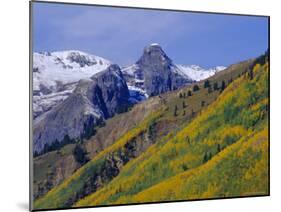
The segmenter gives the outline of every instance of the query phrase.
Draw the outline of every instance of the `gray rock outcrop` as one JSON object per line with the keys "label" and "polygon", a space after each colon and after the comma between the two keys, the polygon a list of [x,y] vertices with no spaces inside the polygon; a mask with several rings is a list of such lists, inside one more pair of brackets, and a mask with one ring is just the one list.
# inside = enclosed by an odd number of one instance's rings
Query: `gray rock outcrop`
{"label": "gray rock outcrop", "polygon": [[126,111],[129,105],[128,98],[129,100],[129,93],[128,88],[118,65],[110,65],[107,69],[97,74],[86,80],[80,80],[75,90],[68,98],[34,121],[33,136],[34,147],[33,152],[39,153],[39,154],[46,150],[46,146],[49,147],[53,145],[58,145],[62,142],[69,142],[69,140],[78,139],[90,136],[93,134],[94,127],[101,124],[104,120],[113,116],[114,114]]}
{"label": "gray rock outcrop", "polygon": [[144,52],[138,61],[133,65],[123,69],[126,80],[128,84],[143,90],[149,96],[154,96],[165,92],[174,90],[179,88],[189,83],[193,82],[193,80],[182,74],[176,65],[174,65],[172,60],[168,57],[159,44],[152,44],[144,48]]}

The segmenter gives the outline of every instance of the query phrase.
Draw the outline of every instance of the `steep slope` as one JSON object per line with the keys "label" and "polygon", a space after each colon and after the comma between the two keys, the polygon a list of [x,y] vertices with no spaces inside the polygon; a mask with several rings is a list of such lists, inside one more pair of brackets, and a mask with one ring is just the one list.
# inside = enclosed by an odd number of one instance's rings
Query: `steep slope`
{"label": "steep slope", "polygon": [[[129,200],[133,202],[148,202],[170,200],[184,200],[232,197],[237,197],[255,195],[269,195],[269,190],[268,185],[269,181],[268,168],[268,128],[265,127],[264,129],[253,133],[247,137],[243,137],[234,144],[226,148],[216,155],[206,163],[189,171],[185,171],[137,194]],[[230,176],[229,178],[225,176]]]}
{"label": "steep slope", "polygon": [[119,138],[128,131],[135,127],[139,123],[146,119],[148,115],[158,110],[161,105],[160,99],[156,98],[150,98],[143,103],[137,104],[129,111],[125,113],[118,114],[111,118],[106,120],[103,126],[95,127],[96,133],[88,140],[84,140],[83,144],[72,144],[66,145],[60,149],[46,153],[38,157],[34,158],[34,181],[33,192],[34,200],[42,196],[53,187],[58,185],[65,179],[69,177],[79,168],[84,164],[76,160],[74,154],[74,150],[77,145],[86,150],[86,154],[85,157],[92,158],[104,149],[111,145]]}
{"label": "steep slope", "polygon": [[33,55],[33,112],[35,118],[40,115],[49,110],[56,105],[64,100],[72,93],[80,79],[88,79],[93,75],[107,68],[111,63],[107,60],[103,58],[83,52],[74,50],[48,53],[50,52],[40,53],[35,52]]}
{"label": "steep slope", "polygon": [[66,100],[57,105],[49,111],[36,119],[34,122],[33,134],[34,150],[37,154],[51,150],[53,145],[58,146],[65,143],[69,143],[76,139],[89,138],[94,132],[94,127],[101,124],[106,119],[113,116],[114,114],[126,111],[129,105],[129,92],[125,81],[118,65],[110,65],[107,69],[94,75],[89,79],[79,81],[75,89]]}
{"label": "steep slope", "polygon": [[227,87],[219,98],[202,112],[199,116],[172,137],[167,137],[167,141],[159,142],[152,146],[143,154],[126,165],[120,174],[105,187],[80,201],[74,206],[95,205],[121,204],[141,202],[166,201],[193,199],[258,195],[264,195],[268,194],[268,99],[268,67],[266,63],[264,66],[256,65],[253,71],[248,72]]}
{"label": "steep slope", "polygon": [[81,168],[77,170],[74,174],[57,187],[48,192],[45,197],[38,199],[35,203],[35,208],[45,208],[66,206],[70,206],[79,199],[95,191],[111,180],[119,174],[119,169],[127,163],[128,163],[130,159],[135,158],[142,152],[136,148],[136,143],[142,144],[142,148],[146,149],[151,141],[149,139],[145,140],[143,139],[137,140],[136,137],[140,135],[145,135],[147,129],[160,114],[159,112],[148,118],[147,118],[130,131],[119,138],[115,143],[98,154],[89,162]]}
{"label": "steep slope", "polygon": [[[104,173],[105,167],[102,165],[100,169],[93,164],[100,164],[98,157],[99,153],[95,154],[89,165],[85,164],[89,168],[82,168],[77,171],[78,175],[75,174],[66,181],[57,187],[53,189],[44,196],[36,201],[35,207],[38,208],[49,207],[47,208],[69,206],[76,202],[88,194],[97,190],[104,186],[121,173],[124,167],[131,163],[130,161],[138,160],[140,153],[145,151],[150,146],[154,143],[161,143],[161,141],[166,141],[172,137],[172,135],[178,131],[183,123],[187,124],[197,116],[200,112],[204,108],[215,100],[222,90],[221,89],[215,90],[210,93],[208,92],[208,88],[203,88],[204,82],[198,84],[201,89],[195,92],[191,92],[193,96],[186,96],[185,99],[179,98],[179,93],[187,92],[188,90],[192,90],[192,86],[157,97],[152,98],[149,100],[158,99],[164,108],[156,113],[152,111],[152,117],[156,114],[162,114],[158,117],[149,120],[150,124],[144,126],[146,126],[140,134],[134,134],[133,139],[129,139],[125,141],[120,138],[115,141],[113,147],[104,147],[106,151],[104,157],[107,157],[111,162],[112,155],[116,155],[113,164],[120,164],[114,168],[114,174],[104,177],[105,181],[99,181],[101,174]],[[210,80],[212,84],[218,83],[225,79],[226,83],[230,79],[235,79],[246,70],[252,64],[251,60],[246,62],[232,66],[230,69],[222,72],[218,75]],[[125,150],[136,156],[130,158],[126,163],[120,162],[120,158]],[[138,124],[132,130],[125,133],[124,137],[131,136],[135,129],[139,129],[139,127],[144,125]],[[145,148],[141,148],[142,141],[144,141],[144,138],[150,138],[144,143],[148,144]],[[175,104],[178,104],[178,114],[174,115],[174,108]],[[141,152],[135,155],[134,149],[141,149]],[[86,170],[96,170],[95,175],[90,175],[91,171]],[[69,195],[60,198],[60,195],[65,192]],[[201,101],[206,100],[206,105],[201,106]],[[189,104],[184,107],[181,106],[183,101]],[[128,150],[126,147],[130,146],[134,144],[132,149]],[[89,176],[95,176],[98,177],[94,179]],[[165,138],[165,136],[170,132],[169,136]],[[102,164],[106,161],[104,158]],[[86,182],[92,182],[95,186],[92,184]],[[158,134],[163,130],[163,133]],[[93,145],[88,146],[93,147]],[[124,114],[119,115],[123,116]]]}

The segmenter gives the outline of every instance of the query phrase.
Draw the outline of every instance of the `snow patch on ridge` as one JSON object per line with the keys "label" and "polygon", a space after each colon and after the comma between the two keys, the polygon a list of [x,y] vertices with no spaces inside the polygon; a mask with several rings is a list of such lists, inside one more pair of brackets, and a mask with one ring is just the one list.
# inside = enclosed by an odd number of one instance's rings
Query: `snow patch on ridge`
{"label": "snow patch on ridge", "polygon": [[146,91],[138,87],[134,86],[128,86],[130,96],[129,101],[134,104],[145,100],[149,98],[148,94],[145,92]]}
{"label": "snow patch on ridge", "polygon": [[105,69],[110,65],[109,61],[100,57],[93,55],[89,55],[83,52],[79,51],[61,51],[63,52],[43,53],[33,53],[33,90],[40,90],[40,86],[43,86],[51,90],[56,91],[58,82],[63,84],[76,82],[81,79],[85,78],[89,78],[93,75]]}
{"label": "snow patch on ridge", "polygon": [[227,67],[221,66],[217,66],[213,68],[207,69],[205,69],[197,65],[176,65],[176,70],[181,74],[190,78],[195,81],[198,81],[203,80],[212,76],[218,72],[219,72],[225,69]]}
{"label": "snow patch on ridge", "polygon": [[82,79],[88,79],[94,75],[106,69],[111,63],[111,62],[103,58],[80,51],[74,50],[68,51],[47,52],[41,53],[35,52],[33,55],[33,112],[35,118],[53,107],[67,98],[73,91],[77,85],[78,81]]}
{"label": "snow patch on ridge", "polygon": [[157,43],[151,43],[150,46],[161,46]]}

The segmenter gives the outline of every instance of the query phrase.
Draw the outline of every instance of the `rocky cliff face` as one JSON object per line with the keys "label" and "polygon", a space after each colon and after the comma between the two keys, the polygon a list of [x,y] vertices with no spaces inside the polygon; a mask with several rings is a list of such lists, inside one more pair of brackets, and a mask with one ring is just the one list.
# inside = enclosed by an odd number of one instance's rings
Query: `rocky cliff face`
{"label": "rocky cliff face", "polygon": [[71,51],[50,52],[40,53],[35,52],[33,56],[33,116],[36,118],[48,111],[66,99],[75,89],[79,80],[84,79],[88,79],[95,74],[105,70],[111,63],[111,62],[103,58],[80,51],[71,50]]}
{"label": "rocky cliff face", "polygon": [[110,65],[107,69],[93,76],[89,79],[80,80],[74,91],[69,97],[46,113],[36,119],[34,125],[33,142],[34,140],[34,152],[41,153],[47,150],[51,145],[59,145],[64,142],[69,142],[75,139],[87,138],[93,134],[95,126],[99,125],[106,119],[113,116],[116,113],[125,111],[129,105],[128,101],[129,97],[129,93],[128,88],[118,65]]}
{"label": "rocky cliff face", "polygon": [[174,65],[172,61],[166,54],[163,50],[160,45],[156,44],[152,44],[144,48],[143,54],[138,61],[134,65],[122,70],[124,71],[128,84],[139,88],[144,90],[148,96],[153,96],[169,91],[177,89],[193,81],[193,80],[188,77],[181,74],[176,65]]}
{"label": "rocky cliff face", "polygon": [[111,117],[116,113],[118,113],[126,111],[128,106],[129,93],[127,85],[119,66],[114,64],[114,65],[109,66],[106,70],[95,75],[91,78],[98,87],[99,88],[105,104],[105,108],[103,108],[103,113],[105,118],[107,118]]}

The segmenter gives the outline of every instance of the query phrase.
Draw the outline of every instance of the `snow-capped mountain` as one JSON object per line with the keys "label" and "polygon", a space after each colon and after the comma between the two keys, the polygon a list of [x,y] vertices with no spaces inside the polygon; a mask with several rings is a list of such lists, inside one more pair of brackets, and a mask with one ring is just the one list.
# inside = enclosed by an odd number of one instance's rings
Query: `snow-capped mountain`
{"label": "snow-capped mountain", "polygon": [[130,92],[131,93],[139,97],[139,100],[136,98],[133,99],[137,101],[141,101],[151,96],[156,95],[167,91],[174,90],[185,85],[195,81],[199,81],[207,78],[226,68],[222,66],[218,66],[214,68],[208,69],[204,69],[197,65],[180,65],[174,64],[172,60],[168,57],[159,44],[154,43],[144,48],[143,54],[140,58],[135,64],[122,68],[122,71],[126,79]]}
{"label": "snow-capped mountain", "polygon": [[95,74],[100,72],[106,69],[111,63],[111,62],[103,58],[93,55],[89,54],[79,51],[61,51],[57,52],[48,53],[50,52],[39,53],[35,52],[33,55],[33,108],[34,118],[45,112],[49,110],[56,105],[64,100],[72,93],[80,79],[87,79]]}
{"label": "snow-capped mountain", "polygon": [[[33,55],[33,114],[35,118],[48,111],[69,97],[76,87],[80,79],[88,79],[94,75],[108,68],[111,62],[108,60],[98,56],[75,50],[68,51],[48,52],[39,53],[35,52]],[[157,95],[164,92],[176,89],[194,81],[199,81],[209,77],[220,71],[225,69],[225,67],[219,66],[209,69],[205,69],[195,65],[182,65],[174,64],[172,60],[168,57],[159,44],[155,43],[144,48],[144,52],[140,58],[135,64],[122,68],[122,72],[126,80],[129,90],[131,103],[136,103],[145,100],[150,96]]]}
{"label": "snow-capped mountain", "polygon": [[114,116],[114,114],[126,111],[129,105],[129,91],[126,82],[118,65],[113,64],[104,70],[94,75],[88,79],[83,79],[79,80],[75,89],[66,99],[58,104],[47,112],[41,115],[34,121],[33,132],[34,152],[40,153],[48,151],[50,146],[60,143],[66,143],[71,141],[69,140],[88,138],[94,133],[93,128],[101,124],[104,120]]}
{"label": "snow-capped mountain", "polygon": [[227,67],[221,66],[217,66],[213,68],[207,69],[205,69],[197,65],[177,65],[178,70],[183,74],[181,75],[185,75],[187,76],[195,81],[199,81],[203,80],[212,76],[218,72],[223,70]]}

